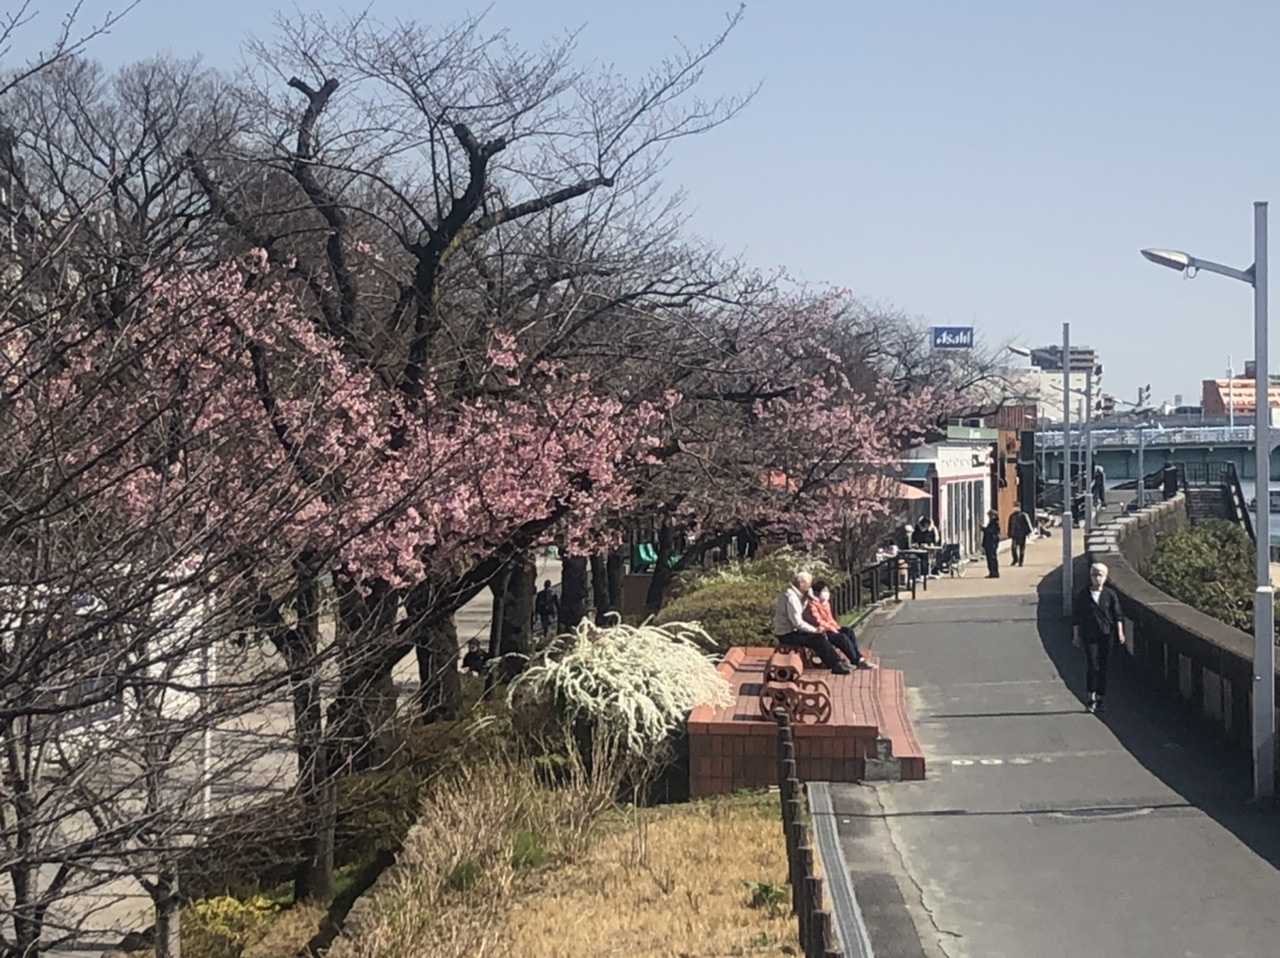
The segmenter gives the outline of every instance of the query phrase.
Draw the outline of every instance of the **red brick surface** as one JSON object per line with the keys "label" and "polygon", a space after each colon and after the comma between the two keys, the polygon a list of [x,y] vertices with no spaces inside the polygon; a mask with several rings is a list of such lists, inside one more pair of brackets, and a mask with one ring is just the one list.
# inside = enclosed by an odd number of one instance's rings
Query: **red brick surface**
{"label": "red brick surface", "polygon": [[[895,756],[900,758],[904,780],[924,778],[924,758],[909,721],[902,672],[883,669],[834,676],[824,670],[813,674],[829,685],[832,696],[832,721],[824,725],[798,724],[793,727],[798,776],[803,780],[858,781],[863,777],[865,755],[875,753],[877,737],[890,738]],[[760,689],[771,648],[732,648],[719,668],[735,689],[735,703],[725,708],[700,707],[692,712],[688,722],[690,757],[691,795],[698,796],[777,784],[776,724],[760,715],[759,703]]]}

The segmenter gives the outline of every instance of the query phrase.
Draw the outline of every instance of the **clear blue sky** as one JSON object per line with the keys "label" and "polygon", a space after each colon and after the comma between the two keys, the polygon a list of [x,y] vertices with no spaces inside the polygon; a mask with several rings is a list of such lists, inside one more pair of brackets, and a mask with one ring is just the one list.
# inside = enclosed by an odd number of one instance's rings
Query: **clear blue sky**
{"label": "clear blue sky", "polygon": [[[986,341],[1060,342],[1062,321],[1071,320],[1074,340],[1101,350],[1108,390],[1131,400],[1138,385],[1151,382],[1155,400],[1180,394],[1198,402],[1200,379],[1223,373],[1230,352],[1238,369],[1252,352],[1251,291],[1245,285],[1207,274],[1190,283],[1139,258],[1139,246],[1169,246],[1244,267],[1252,258],[1252,200],[1276,200],[1275,244],[1280,247],[1280,128],[1277,124],[1276,36],[1280,36],[1280,6],[1258,3],[951,2],[877,3],[828,0],[755,1],[708,74],[707,92],[739,92],[763,81],[759,96],[734,123],[676,149],[668,179],[689,191],[698,233],[762,266],[783,265],[801,280],[840,286],[939,323],[976,324]],[[611,3],[583,0],[493,0],[489,21],[532,45],[563,28],[582,26],[581,54],[636,71],[672,49],[676,37],[692,43],[712,35],[733,3],[698,0]],[[110,64],[156,53],[201,54],[213,66],[235,65],[242,35],[270,33],[272,4],[245,0],[145,2],[93,52]],[[400,0],[371,0],[378,17],[450,16],[466,7]],[[40,0],[47,28],[59,0]],[[121,4],[85,0],[88,14]],[[339,3],[300,4],[337,12]]]}

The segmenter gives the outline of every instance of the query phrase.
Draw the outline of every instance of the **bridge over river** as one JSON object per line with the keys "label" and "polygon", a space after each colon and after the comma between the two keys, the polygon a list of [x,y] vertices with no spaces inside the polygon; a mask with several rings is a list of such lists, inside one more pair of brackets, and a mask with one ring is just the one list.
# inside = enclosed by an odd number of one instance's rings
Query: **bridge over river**
{"label": "bridge over river", "polygon": [[[1186,463],[1233,462],[1241,479],[1251,483],[1256,475],[1254,467],[1254,426],[1182,426],[1171,428],[1095,428],[1091,430],[1094,462],[1102,466],[1109,480],[1137,479],[1139,446],[1143,447],[1143,467],[1148,474],[1168,463],[1177,462]],[[1037,432],[1037,458],[1042,460],[1042,475],[1049,479],[1062,475],[1063,432],[1058,430]],[[1272,476],[1280,476],[1280,458],[1275,447],[1278,430],[1272,429]],[[1073,449],[1081,450],[1082,432],[1073,424],[1071,435]],[[1082,453],[1076,452],[1078,463]]]}

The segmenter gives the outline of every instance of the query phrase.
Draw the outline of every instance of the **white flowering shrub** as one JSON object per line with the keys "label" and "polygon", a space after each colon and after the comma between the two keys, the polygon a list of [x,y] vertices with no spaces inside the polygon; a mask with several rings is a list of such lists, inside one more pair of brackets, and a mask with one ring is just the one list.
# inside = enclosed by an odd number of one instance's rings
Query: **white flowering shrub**
{"label": "white flowering shrub", "polygon": [[634,755],[647,758],[659,751],[671,733],[680,727],[689,711],[700,705],[727,706],[734,701],[729,682],[717,672],[713,658],[700,649],[698,643],[711,641],[698,624],[679,622],[635,627],[617,624],[602,628],[585,621],[574,632],[557,637],[531,661],[510,687],[507,700],[516,716],[550,709],[572,724],[582,721],[616,739]]}

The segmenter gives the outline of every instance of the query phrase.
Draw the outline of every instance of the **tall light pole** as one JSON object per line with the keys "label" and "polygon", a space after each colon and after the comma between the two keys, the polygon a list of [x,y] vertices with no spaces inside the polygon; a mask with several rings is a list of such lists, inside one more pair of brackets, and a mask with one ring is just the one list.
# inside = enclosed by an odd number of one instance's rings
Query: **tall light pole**
{"label": "tall light pole", "polygon": [[1234,398],[1233,394],[1234,378],[1232,358],[1229,355],[1227,372],[1228,376],[1228,399],[1229,427],[1234,428]]}
{"label": "tall light pole", "polygon": [[1063,379],[1063,448],[1064,456],[1062,566],[1062,609],[1064,617],[1069,618],[1072,614],[1073,585],[1072,540],[1074,520],[1073,511],[1073,485],[1071,480],[1070,443],[1070,322],[1064,322],[1062,355]]}
{"label": "tall light pole", "polygon": [[1086,536],[1091,533],[1093,528],[1094,506],[1091,484],[1093,471],[1092,460],[1092,416],[1093,364],[1091,355],[1089,366],[1086,372],[1084,434],[1085,454],[1084,458],[1085,530]]}
{"label": "tall light pole", "polygon": [[1193,276],[1201,270],[1213,272],[1250,284],[1254,291],[1255,396],[1255,437],[1257,501],[1254,614],[1254,639],[1252,733],[1255,799],[1265,799],[1274,795],[1275,783],[1274,754],[1275,714],[1274,592],[1269,578],[1270,544],[1269,499],[1271,438],[1269,390],[1267,274],[1267,202],[1254,202],[1254,264],[1243,270],[1200,259],[1179,251],[1144,249],[1141,254],[1152,262]]}

